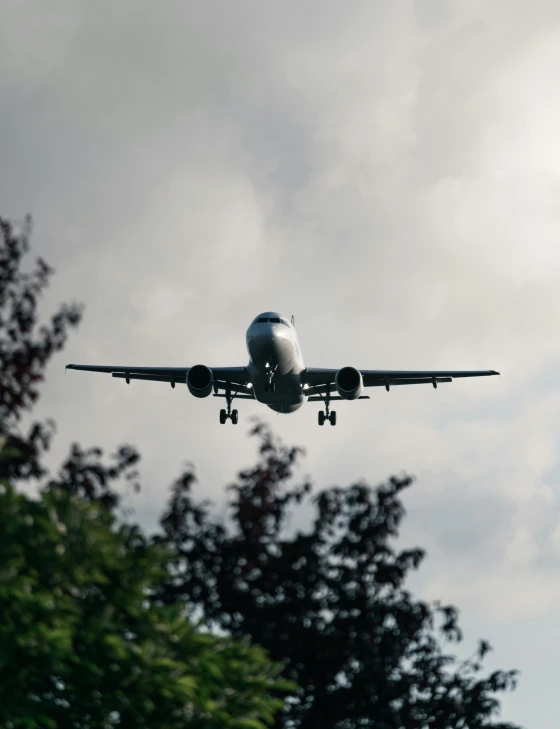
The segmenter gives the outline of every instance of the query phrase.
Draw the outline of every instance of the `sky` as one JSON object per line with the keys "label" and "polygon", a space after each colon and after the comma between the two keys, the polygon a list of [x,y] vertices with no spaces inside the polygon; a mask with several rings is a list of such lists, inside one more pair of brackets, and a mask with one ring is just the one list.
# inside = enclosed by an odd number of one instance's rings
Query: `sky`
{"label": "sky", "polygon": [[[540,729],[557,728],[557,676],[560,669],[560,397],[558,384],[560,300],[560,7],[555,0],[376,0],[269,2],[106,0],[4,0],[0,8],[0,214],[16,220],[33,215],[33,253],[44,257],[58,272],[43,306],[50,312],[62,301],[84,301],[86,316],[64,351],[52,361],[36,417],[53,416],[59,426],[51,462],[62,460],[71,441],[113,449],[122,442],[134,444],[142,453],[143,492],[129,502],[145,525],[154,527],[172,481],[187,461],[196,464],[200,494],[223,506],[224,486],[256,458],[255,442],[247,437],[252,415],[261,415],[286,442],[307,448],[303,469],[320,488],[364,479],[376,485],[392,474],[412,473],[417,481],[404,497],[407,511],[400,544],[425,546],[429,556],[410,584],[418,596],[459,605],[467,654],[484,637],[495,647],[487,666],[521,669],[518,691],[503,698],[503,718]],[[498,369],[502,377],[457,382],[439,387],[376,389],[369,401],[337,404],[338,425],[318,428],[315,404],[286,417],[256,404],[241,402],[239,426],[219,426],[217,404],[156,383],[122,383],[100,375],[64,371],[64,364],[246,365],[245,330],[255,315],[268,309],[294,315],[307,366],[379,368]]]}

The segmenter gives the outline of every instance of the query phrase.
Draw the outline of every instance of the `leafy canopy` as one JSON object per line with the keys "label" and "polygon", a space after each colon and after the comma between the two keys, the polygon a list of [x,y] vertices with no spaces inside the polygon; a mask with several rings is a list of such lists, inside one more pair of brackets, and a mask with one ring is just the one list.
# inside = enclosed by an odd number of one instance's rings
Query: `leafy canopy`
{"label": "leafy canopy", "polygon": [[[180,598],[200,606],[206,616],[234,636],[245,637],[266,648],[272,658],[286,665],[284,675],[302,687],[301,693],[277,719],[276,727],[310,729],[320,726],[324,729],[400,729],[405,726],[414,729],[514,729],[512,724],[498,722],[499,704],[496,693],[515,688],[516,671],[498,671],[482,676],[482,660],[491,647],[482,640],[473,659],[461,662],[445,651],[445,644],[462,640],[456,607],[417,600],[404,587],[408,574],[419,567],[426,554],[420,549],[398,550],[395,544],[405,512],[401,493],[412,484],[412,478],[394,478],[375,488],[363,483],[325,489],[310,499],[311,485],[308,481],[298,484],[293,477],[302,450],[283,446],[265,425],[258,423],[253,432],[260,440],[260,459],[256,466],[240,473],[237,481],[229,487],[230,523],[215,517],[210,504],[193,498],[194,474],[190,469],[175,483],[169,506],[161,521],[165,541],[180,560],[180,570],[167,583],[161,597],[172,602]],[[311,524],[309,530],[286,531],[304,500]]]}
{"label": "leafy canopy", "polygon": [[217,637],[200,629],[187,616],[182,603],[163,605],[155,598],[167,574],[170,559],[163,546],[149,543],[137,527],[117,522],[113,514],[102,505],[73,496],[58,487],[45,490],[37,501],[29,498],[5,483],[0,484],[0,713],[0,725],[7,728],[40,727],[84,729],[115,726],[156,727],[163,729],[264,729],[284,703],[279,699],[283,690],[295,688],[276,679],[280,668],[270,662],[262,650],[243,641]]}

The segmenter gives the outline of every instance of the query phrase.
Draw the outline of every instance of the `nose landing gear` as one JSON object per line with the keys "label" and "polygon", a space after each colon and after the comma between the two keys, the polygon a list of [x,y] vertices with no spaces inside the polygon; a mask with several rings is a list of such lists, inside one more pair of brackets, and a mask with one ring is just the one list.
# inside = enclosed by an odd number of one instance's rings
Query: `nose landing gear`
{"label": "nose landing gear", "polygon": [[265,392],[275,392],[275,384],[273,380],[278,365],[272,366],[267,363],[265,367],[266,371],[267,380],[266,380],[264,388]]}

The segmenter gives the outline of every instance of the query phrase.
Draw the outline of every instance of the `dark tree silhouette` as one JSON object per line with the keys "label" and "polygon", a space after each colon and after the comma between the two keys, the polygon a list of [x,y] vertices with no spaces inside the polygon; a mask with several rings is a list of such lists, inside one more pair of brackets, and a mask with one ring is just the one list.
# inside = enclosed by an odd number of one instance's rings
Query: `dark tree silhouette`
{"label": "dark tree silhouette", "polygon": [[70,328],[75,327],[81,319],[81,306],[74,304],[63,304],[51,318],[48,325],[39,323],[39,301],[48,284],[54,271],[39,257],[33,270],[23,271],[24,256],[28,253],[31,224],[29,217],[19,231],[6,219],[0,218],[0,439],[7,440],[13,457],[6,457],[1,467],[1,475],[12,479],[37,478],[45,472],[40,463],[40,456],[48,448],[53,432],[54,425],[51,421],[33,424],[25,436],[15,430],[23,411],[31,409],[39,396],[39,385],[43,381],[45,369],[52,356],[64,346]]}
{"label": "dark tree silhouette", "polygon": [[[40,459],[49,446],[54,433],[54,423],[50,419],[43,423],[33,423],[26,434],[20,433],[18,425],[23,413],[32,409],[38,398],[40,385],[44,379],[46,367],[53,356],[64,347],[70,330],[80,323],[83,307],[78,304],[62,304],[51,317],[48,325],[40,322],[40,304],[42,295],[49,284],[54,271],[42,258],[38,258],[30,271],[24,271],[25,258],[30,248],[31,221],[28,217],[22,226],[17,227],[7,220],[0,217],[0,446],[4,445],[3,457],[0,461],[0,478],[15,482],[32,478],[38,479],[47,475]],[[71,493],[98,500],[110,509],[119,503],[118,487],[124,482],[136,490],[140,487],[135,466],[140,457],[133,447],[124,445],[106,462],[100,449],[92,448],[85,450],[75,443],[57,478],[50,479],[50,487],[61,486],[67,488]]]}
{"label": "dark tree silhouette", "polygon": [[287,535],[285,527],[296,505],[308,497],[311,484],[294,485],[292,478],[301,450],[282,446],[262,422],[252,432],[260,438],[260,462],[252,469],[243,472],[229,490],[231,521],[228,525],[213,516],[210,504],[193,499],[194,473],[190,470],[174,485],[172,499],[161,521],[165,537],[181,560],[181,568],[165,589],[165,600],[183,599],[200,607],[211,620],[234,636],[246,636],[267,649],[273,659],[286,664],[285,676],[302,686],[302,692],[277,721],[277,727],[309,729],[354,729],[358,727],[381,729],[478,729],[484,727],[512,729],[513,725],[494,720],[500,706],[495,694],[515,687],[516,671],[499,671],[481,677],[482,661],[491,646],[483,640],[472,660],[460,662],[444,650],[444,643],[461,641],[457,608],[415,600],[404,587],[408,573],[419,566],[425,555],[421,549],[397,551],[394,542],[405,513],[400,493],[412,484],[411,478],[393,479],[375,489],[363,483],[321,491],[313,500],[314,515],[309,531]]}
{"label": "dark tree silhouette", "polygon": [[69,328],[77,325],[81,317],[81,306],[63,304],[51,318],[50,325],[39,325],[38,314],[38,305],[40,297],[49,283],[53,271],[41,258],[37,259],[34,269],[27,273],[22,270],[23,257],[28,253],[30,224],[29,218],[22,229],[16,232],[10,222],[0,218],[0,417],[3,422],[19,419],[23,410],[28,409],[36,402],[38,395],[38,384],[43,380],[45,367],[54,353],[62,349],[66,341]]}

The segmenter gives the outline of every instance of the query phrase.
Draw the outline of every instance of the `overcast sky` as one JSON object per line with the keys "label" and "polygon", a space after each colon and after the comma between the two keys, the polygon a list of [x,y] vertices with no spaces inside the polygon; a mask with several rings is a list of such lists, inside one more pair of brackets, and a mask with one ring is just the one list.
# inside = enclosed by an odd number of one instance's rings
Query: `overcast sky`
{"label": "overcast sky", "polygon": [[[155,524],[171,481],[186,460],[197,464],[201,493],[222,502],[224,485],[255,457],[255,444],[246,437],[251,415],[261,414],[287,442],[307,447],[304,469],[320,487],[362,478],[375,483],[403,470],[418,477],[408,494],[403,543],[427,547],[428,559],[413,582],[418,595],[459,605],[469,653],[481,636],[496,647],[488,666],[522,669],[518,691],[504,699],[504,717],[538,729],[558,727],[557,679],[560,674],[560,342],[558,336],[560,312],[560,7],[557,0],[477,0],[242,2],[3,0],[0,12],[0,214],[18,219],[31,212],[35,222],[32,248],[58,270],[46,306],[73,299],[86,303],[85,319],[63,353],[53,361],[37,415],[55,417],[59,428],[53,456],[61,459],[71,440],[112,449],[126,441],[143,451],[144,492],[132,503],[145,524]],[[257,405],[242,403],[238,427],[218,425],[219,404],[155,383],[121,383],[100,375],[63,371],[66,362],[151,365],[244,365],[247,359],[243,335],[252,318],[263,309],[294,314],[307,365],[377,368],[495,368],[503,377],[457,382],[445,386],[374,391],[369,402],[341,403],[337,428],[318,428],[314,404],[290,416],[278,416]]]}

